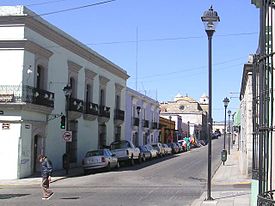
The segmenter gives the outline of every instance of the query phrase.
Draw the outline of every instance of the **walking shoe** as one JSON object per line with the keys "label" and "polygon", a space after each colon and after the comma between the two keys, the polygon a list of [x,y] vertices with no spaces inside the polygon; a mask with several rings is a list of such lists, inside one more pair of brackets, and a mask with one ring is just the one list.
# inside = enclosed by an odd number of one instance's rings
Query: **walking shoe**
{"label": "walking shoe", "polygon": [[54,192],[52,192],[47,198],[48,201],[54,194]]}
{"label": "walking shoe", "polygon": [[42,200],[47,200],[47,198],[46,197],[42,197]]}

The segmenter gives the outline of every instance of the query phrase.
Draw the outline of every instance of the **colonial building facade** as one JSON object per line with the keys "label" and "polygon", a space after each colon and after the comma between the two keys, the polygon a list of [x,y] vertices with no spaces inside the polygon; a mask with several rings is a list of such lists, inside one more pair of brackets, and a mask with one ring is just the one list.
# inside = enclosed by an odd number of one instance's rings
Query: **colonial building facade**
{"label": "colonial building facade", "polygon": [[[1,70],[0,83],[0,159],[2,166],[0,173],[0,179],[9,179],[26,177],[39,170],[37,159],[37,154],[46,154],[52,161],[55,169],[62,169],[63,153],[69,154],[71,167],[80,165],[81,161],[87,150],[95,149],[110,144],[115,138],[125,138],[124,127],[126,81],[128,77],[127,72],[59,29],[44,20],[28,9],[22,6],[14,7],[0,7],[0,64]],[[67,122],[65,129],[60,129],[60,118],[65,114]],[[64,135],[65,130],[72,131],[70,135]],[[72,140],[68,143],[63,139]],[[144,105],[139,106],[145,109]]]}
{"label": "colonial building facade", "polygon": [[183,96],[179,93],[174,99],[174,101],[163,102],[160,104],[161,112],[161,116],[168,119],[171,115],[172,120],[178,122],[178,115],[182,118],[180,119],[181,124],[180,129],[178,124],[176,124],[176,130],[181,133],[182,138],[187,135],[191,135],[199,139],[207,139],[207,123],[206,125],[207,117],[208,101],[208,97],[204,96],[204,95],[200,98],[200,102],[199,102],[188,96]]}
{"label": "colonial building facade", "polygon": [[241,173],[247,176],[251,176],[252,174],[252,146],[253,134],[252,109],[252,98],[253,100],[252,91],[252,61],[244,65],[243,72],[241,88],[240,97],[240,112],[241,118],[240,137],[239,135],[240,140],[238,140],[239,145],[240,157],[240,167]]}
{"label": "colonial building facade", "polygon": [[151,99],[151,98],[140,93],[132,89],[127,87],[126,92],[126,108],[125,131],[125,139],[132,141],[135,146],[143,145],[153,143],[159,141],[159,104],[156,100]]}

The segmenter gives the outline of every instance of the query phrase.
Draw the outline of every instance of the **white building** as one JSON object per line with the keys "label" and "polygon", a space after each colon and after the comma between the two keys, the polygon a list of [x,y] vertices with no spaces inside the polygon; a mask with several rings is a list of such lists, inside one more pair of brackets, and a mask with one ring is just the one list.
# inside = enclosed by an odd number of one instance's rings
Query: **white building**
{"label": "white building", "polygon": [[[22,6],[7,7],[3,6],[0,10],[0,66],[1,70],[0,81],[0,161],[2,166],[0,172],[0,179],[10,179],[26,177],[39,170],[37,159],[37,154],[45,154],[51,159],[56,170],[62,169],[62,157],[65,152],[70,153],[70,163],[71,167],[80,165],[86,151],[107,145],[116,138],[124,137],[124,120],[126,81],[128,77],[127,72],[59,29],[44,20],[31,11]],[[63,89],[66,85],[70,85],[72,94],[68,100],[68,129],[72,131],[72,142],[66,143],[63,138],[64,129],[60,129],[60,114],[67,114],[65,109],[66,101]]]}
{"label": "white building", "polygon": [[243,174],[247,176],[251,176],[252,172],[252,149],[253,133],[252,102],[253,98],[252,91],[252,66],[253,68],[252,61],[245,64],[244,64],[242,80],[241,87],[240,98],[241,104],[240,102],[241,125],[239,138],[240,138],[238,141],[239,145],[240,157],[240,169],[242,173]]}
{"label": "white building", "polygon": [[136,91],[127,87],[126,92],[126,106],[125,129],[125,139],[133,142],[137,146],[160,141],[159,140],[159,103],[155,100]]}
{"label": "white building", "polygon": [[[186,95],[187,96],[182,96],[181,94],[177,94],[173,101],[163,102],[160,104],[161,112],[161,116],[165,118],[169,118],[169,116],[171,116],[173,121],[177,121],[177,116],[180,116],[181,118],[182,123],[182,127],[181,127],[183,135],[187,135],[188,132],[190,135],[194,135],[197,139],[206,139],[207,135],[206,130],[207,123],[206,125],[207,118],[208,104],[208,97],[204,95],[200,98],[200,102],[199,102],[195,100],[191,97]],[[178,128],[176,128],[176,130],[181,130]]]}

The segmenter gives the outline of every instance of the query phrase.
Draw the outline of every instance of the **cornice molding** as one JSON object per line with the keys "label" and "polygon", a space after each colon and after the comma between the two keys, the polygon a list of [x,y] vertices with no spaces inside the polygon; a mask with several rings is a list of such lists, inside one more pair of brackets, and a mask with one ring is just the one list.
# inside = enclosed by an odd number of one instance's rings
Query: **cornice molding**
{"label": "cornice molding", "polygon": [[111,80],[105,77],[100,75],[99,77],[100,83],[101,85],[105,85],[106,87],[107,83]]}
{"label": "cornice molding", "polygon": [[26,50],[34,54],[37,54],[44,57],[48,59],[53,55],[53,52],[29,40],[0,40],[0,49],[15,50]]}
{"label": "cornice molding", "polygon": [[67,61],[69,71],[73,72],[74,73],[78,73],[82,67],[83,66],[79,65],[76,63],[69,60],[68,59],[68,63]]}
{"label": "cornice molding", "polygon": [[87,68],[85,68],[85,78],[91,79],[95,79],[93,78],[98,74],[94,72]]}
{"label": "cornice molding", "polygon": [[125,87],[122,85],[118,83],[115,83],[115,87],[116,91],[121,92]]}

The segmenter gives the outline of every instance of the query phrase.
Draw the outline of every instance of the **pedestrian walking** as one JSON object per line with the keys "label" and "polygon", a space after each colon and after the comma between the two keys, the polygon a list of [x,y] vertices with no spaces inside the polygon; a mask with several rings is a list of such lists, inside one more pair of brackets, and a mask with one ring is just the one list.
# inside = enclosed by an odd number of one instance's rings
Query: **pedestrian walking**
{"label": "pedestrian walking", "polygon": [[52,166],[51,162],[47,157],[43,155],[39,155],[38,159],[41,164],[41,168],[42,184],[41,183],[42,191],[42,200],[49,200],[53,195],[54,194],[49,188],[50,183],[53,169]]}

